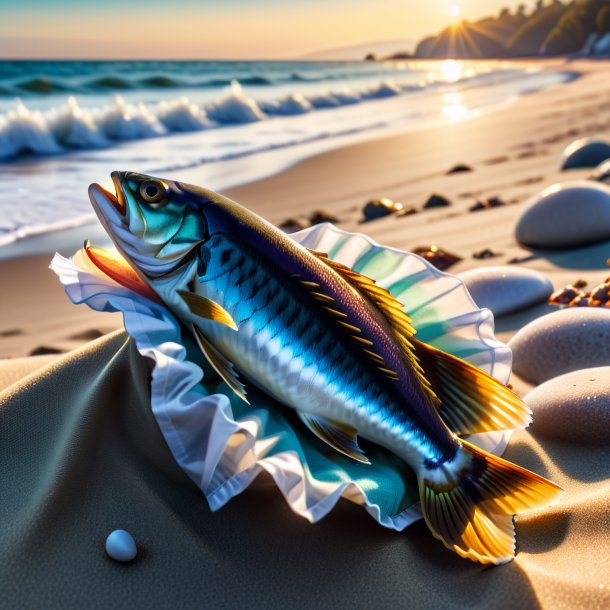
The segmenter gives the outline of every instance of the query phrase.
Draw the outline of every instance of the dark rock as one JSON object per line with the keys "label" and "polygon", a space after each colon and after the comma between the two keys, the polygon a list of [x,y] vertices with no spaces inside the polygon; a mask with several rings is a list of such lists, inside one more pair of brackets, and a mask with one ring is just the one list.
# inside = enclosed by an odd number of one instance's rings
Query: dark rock
{"label": "dark rock", "polygon": [[447,171],[447,175],[451,175],[452,174],[469,172],[474,171],[472,167],[466,164],[457,164]]}
{"label": "dark rock", "polygon": [[282,230],[287,233],[291,233],[299,231],[308,228],[310,225],[309,221],[303,218],[299,217],[290,218],[282,222],[278,227]]}
{"label": "dark rock", "polygon": [[478,259],[486,259],[500,256],[501,254],[495,252],[488,248],[485,249],[474,253],[473,254],[473,258]]}
{"label": "dark rock", "polygon": [[366,203],[363,209],[364,222],[366,222],[379,218],[394,214],[402,210],[403,207],[401,203],[397,203],[387,198],[379,198],[377,199],[373,199]]}
{"label": "dark rock", "polygon": [[463,259],[442,249],[435,245],[431,245],[429,246],[420,246],[412,250],[413,253],[418,255],[425,259],[438,269],[444,271]]}
{"label": "dark rock", "polygon": [[4,337],[8,337],[21,335],[24,334],[22,329],[8,329],[4,331],[0,331],[0,336]]}
{"label": "dark rock", "polygon": [[63,353],[61,349],[49,346],[39,346],[30,352],[30,356],[46,355],[51,354],[58,354]]}
{"label": "dark rock", "polygon": [[447,207],[451,205],[451,203],[448,199],[441,195],[436,194],[432,194],[423,206],[424,209],[428,209],[442,207]]}
{"label": "dark rock", "polygon": [[469,208],[471,212],[489,209],[506,205],[504,201],[498,197],[492,197],[479,201]]}
{"label": "dark rock", "polygon": [[413,215],[418,213],[417,209],[411,206],[405,206],[395,214],[398,217],[408,216]]}
{"label": "dark rock", "polygon": [[69,337],[70,340],[91,341],[101,337],[105,334],[96,329],[90,329],[79,333],[74,334]]}
{"label": "dark rock", "polygon": [[337,223],[341,220],[337,217],[324,210],[316,210],[309,216],[309,220],[312,225],[320,224],[328,222],[331,223]]}

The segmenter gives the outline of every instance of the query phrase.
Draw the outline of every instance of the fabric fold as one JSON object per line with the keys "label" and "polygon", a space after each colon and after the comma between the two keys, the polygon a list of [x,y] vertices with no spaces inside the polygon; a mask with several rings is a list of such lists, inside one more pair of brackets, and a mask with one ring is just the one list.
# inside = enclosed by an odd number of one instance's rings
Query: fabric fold
{"label": "fabric fold", "polygon": [[[380,525],[400,531],[420,518],[416,478],[408,467],[389,452],[372,444],[367,449],[372,465],[364,465],[328,451],[327,447],[300,425],[294,413],[255,389],[250,396],[251,407],[236,397],[210,373],[191,337],[166,307],[132,291],[105,275],[80,250],[70,260],[56,254],[51,265],[74,304],[82,303],[98,311],[122,312],[126,329],[142,355],[154,361],[151,382],[151,409],[175,460],[203,492],[212,510],[217,510],[241,492],[264,470],[271,476],[293,511],[313,523],[328,514],[342,497],[361,505]],[[347,233],[326,223],[291,236],[308,248],[320,251],[370,277],[389,290],[405,305],[420,339],[473,363],[505,383],[509,380],[511,351],[494,337],[492,312],[478,309],[460,279],[441,272],[416,255],[381,246],[363,235]],[[494,453],[502,454],[511,433],[495,432],[470,436],[471,441]]]}

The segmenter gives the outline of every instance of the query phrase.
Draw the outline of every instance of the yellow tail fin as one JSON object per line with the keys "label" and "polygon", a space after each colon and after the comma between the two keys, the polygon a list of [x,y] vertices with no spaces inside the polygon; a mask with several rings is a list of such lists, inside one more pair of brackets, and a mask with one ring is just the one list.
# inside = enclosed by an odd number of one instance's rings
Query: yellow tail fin
{"label": "yellow tail fin", "polygon": [[559,486],[536,474],[482,450],[465,441],[460,441],[462,446],[453,460],[433,469],[424,468],[418,475],[422,510],[425,519],[434,536],[461,556],[482,563],[500,564],[512,560],[515,552],[515,540],[513,515],[552,505],[561,498],[563,491]]}

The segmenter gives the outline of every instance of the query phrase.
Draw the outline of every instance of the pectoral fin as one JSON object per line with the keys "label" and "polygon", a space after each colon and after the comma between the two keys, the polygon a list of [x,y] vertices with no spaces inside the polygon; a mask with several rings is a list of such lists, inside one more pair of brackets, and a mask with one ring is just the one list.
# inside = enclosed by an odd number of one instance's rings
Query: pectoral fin
{"label": "pectoral fin", "polygon": [[197,316],[223,324],[236,331],[238,330],[237,325],[229,313],[217,303],[207,298],[188,291],[178,291],[178,293],[187,305],[192,313]]}
{"label": "pectoral fin", "polygon": [[346,426],[338,422],[309,414],[298,410],[297,413],[303,422],[315,435],[334,449],[351,458],[362,463],[370,464],[370,462],[362,450],[358,445],[357,438],[357,431],[349,426]]}
{"label": "pectoral fin", "polygon": [[232,363],[228,360],[207,340],[198,327],[193,325],[193,331],[199,346],[203,354],[214,369],[229,386],[237,396],[249,404],[249,402],[246,397],[246,389],[243,383],[240,381]]}

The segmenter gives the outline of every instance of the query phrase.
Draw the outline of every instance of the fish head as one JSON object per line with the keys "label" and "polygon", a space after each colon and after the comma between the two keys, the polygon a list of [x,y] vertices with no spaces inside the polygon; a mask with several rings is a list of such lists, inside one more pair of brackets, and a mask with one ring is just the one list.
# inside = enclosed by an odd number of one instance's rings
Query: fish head
{"label": "fish head", "polygon": [[204,210],[216,194],[178,182],[137,173],[115,171],[111,175],[115,191],[114,195],[96,183],[89,186],[89,197],[99,219],[119,251],[133,267],[150,280],[166,275],[185,265],[191,259],[198,246],[210,238]]}

